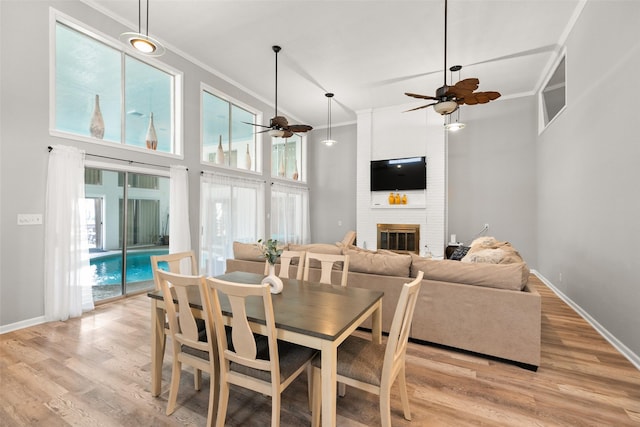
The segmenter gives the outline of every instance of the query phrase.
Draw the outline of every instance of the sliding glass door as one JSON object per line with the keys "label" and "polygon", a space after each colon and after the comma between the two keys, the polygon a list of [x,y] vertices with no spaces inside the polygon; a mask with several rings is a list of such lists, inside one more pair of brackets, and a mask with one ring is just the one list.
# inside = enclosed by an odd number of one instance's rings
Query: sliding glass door
{"label": "sliding glass door", "polygon": [[169,178],[160,176],[123,171],[87,168],[85,175],[86,212],[91,259],[93,297],[95,302],[103,301],[146,290],[154,287],[149,256],[168,253],[169,195]]}

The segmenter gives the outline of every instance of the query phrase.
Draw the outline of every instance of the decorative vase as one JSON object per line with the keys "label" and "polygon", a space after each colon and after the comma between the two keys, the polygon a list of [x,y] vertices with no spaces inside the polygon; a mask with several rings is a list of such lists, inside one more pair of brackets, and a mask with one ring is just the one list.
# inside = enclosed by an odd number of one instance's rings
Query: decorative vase
{"label": "decorative vase", "polygon": [[401,199],[399,193],[396,193],[395,198],[394,200],[395,204],[401,204]]}
{"label": "decorative vase", "polygon": [[283,283],[281,279],[275,274],[275,265],[268,263],[268,275],[262,280],[262,284],[268,283],[271,287],[270,292],[273,294],[279,294],[283,289]]}
{"label": "decorative vase", "polygon": [[406,205],[407,203],[407,195],[405,194],[404,193],[401,200],[402,204]]}
{"label": "decorative vase", "polygon": [[388,203],[391,204],[395,204],[395,198],[393,194],[394,193],[390,193],[388,199]]}
{"label": "decorative vase", "polygon": [[91,118],[90,127],[90,133],[92,137],[99,139],[103,139],[105,129],[104,122],[99,103],[99,95],[96,93],[95,98],[94,110]]}
{"label": "decorative vase", "polygon": [[247,143],[246,148],[246,158],[245,160],[246,164],[246,168],[247,170],[251,170],[252,164],[251,156],[249,150],[249,146]]}
{"label": "decorative vase", "polygon": [[279,156],[279,171],[278,173],[280,177],[285,177],[286,173],[284,159],[284,154],[281,152]]}
{"label": "decorative vase", "polygon": [[222,145],[222,135],[220,135],[219,138],[219,144],[217,150],[216,163],[219,164],[224,164],[224,151]]}
{"label": "decorative vase", "polygon": [[156,150],[158,141],[153,118],[153,114],[151,111],[150,118],[148,128],[145,139],[146,143],[146,147],[149,149]]}
{"label": "decorative vase", "polygon": [[297,166],[297,162],[296,161],[295,169],[293,175],[293,180],[296,180],[297,181],[299,177],[299,174]]}

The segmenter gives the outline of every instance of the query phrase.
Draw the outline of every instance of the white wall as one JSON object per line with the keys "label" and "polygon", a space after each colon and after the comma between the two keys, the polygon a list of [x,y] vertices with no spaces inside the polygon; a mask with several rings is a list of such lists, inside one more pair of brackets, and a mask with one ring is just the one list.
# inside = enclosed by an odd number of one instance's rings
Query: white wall
{"label": "white wall", "polygon": [[639,195],[640,171],[640,140],[637,129],[640,93],[637,75],[640,65],[640,1],[588,1],[567,42],[567,109],[539,136],[537,154],[538,220],[538,270],[600,326],[602,331],[620,341],[621,349],[634,351],[638,367],[640,362],[640,284],[635,248],[640,240],[640,199]]}

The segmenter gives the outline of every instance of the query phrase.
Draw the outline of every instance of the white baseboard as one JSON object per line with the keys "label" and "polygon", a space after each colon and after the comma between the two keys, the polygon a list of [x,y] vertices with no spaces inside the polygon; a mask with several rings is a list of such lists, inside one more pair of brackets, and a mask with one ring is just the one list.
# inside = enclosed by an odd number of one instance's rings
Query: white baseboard
{"label": "white baseboard", "polygon": [[534,274],[559,297],[573,309],[612,345],[640,371],[640,356],[636,354],[632,351],[592,317],[576,303],[564,294],[542,275],[537,270],[530,270]]}
{"label": "white baseboard", "polygon": [[46,322],[44,315],[39,317],[28,319],[10,324],[0,326],[0,335],[6,333],[25,328],[32,326],[38,325]]}

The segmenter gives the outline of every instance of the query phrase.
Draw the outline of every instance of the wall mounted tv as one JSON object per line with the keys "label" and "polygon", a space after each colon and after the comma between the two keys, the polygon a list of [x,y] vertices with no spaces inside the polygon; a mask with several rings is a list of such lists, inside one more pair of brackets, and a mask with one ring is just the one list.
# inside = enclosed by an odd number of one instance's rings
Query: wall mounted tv
{"label": "wall mounted tv", "polygon": [[426,156],[417,157],[371,161],[371,191],[379,191],[414,190],[426,189]]}

